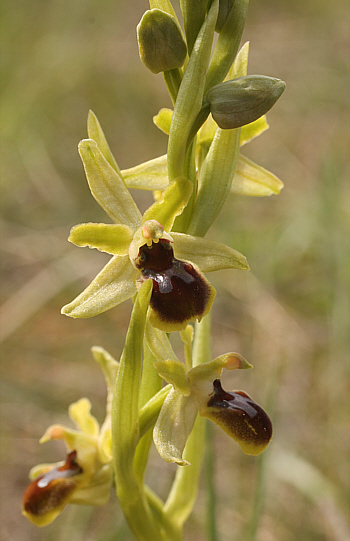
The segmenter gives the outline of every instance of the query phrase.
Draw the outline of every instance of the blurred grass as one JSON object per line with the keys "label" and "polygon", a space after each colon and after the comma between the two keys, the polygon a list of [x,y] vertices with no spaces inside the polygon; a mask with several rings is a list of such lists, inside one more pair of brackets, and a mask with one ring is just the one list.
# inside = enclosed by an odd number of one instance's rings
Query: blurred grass
{"label": "blurred grass", "polygon": [[[243,388],[264,407],[273,402],[275,435],[259,474],[261,459],[247,457],[215,427],[216,471],[218,526],[221,541],[274,540],[343,541],[350,535],[346,519],[349,496],[349,269],[349,171],[348,166],[349,12],[346,2],[251,0],[244,39],[251,40],[249,72],[277,76],[287,81],[287,91],[269,115],[270,130],[243,150],[248,156],[279,175],[286,184],[280,197],[265,199],[231,197],[210,234],[246,254],[252,270],[250,274],[225,272],[211,277],[218,290],[213,319],[213,354],[236,349],[255,365],[253,372],[225,375],[225,388]],[[152,117],[161,107],[170,105],[161,76],[150,75],[138,59],[135,28],[148,3],[144,1],[41,0],[1,2],[1,72],[2,294],[2,420],[1,527],[4,540],[27,541],[57,539],[92,540],[131,539],[114,497],[104,509],[71,507],[51,527],[38,531],[19,515],[20,500],[31,465],[61,458],[62,448],[56,444],[38,445],[38,439],[51,422],[67,422],[67,405],[82,396],[90,396],[96,416],[103,417],[105,391],[103,379],[90,354],[90,346],[101,345],[116,356],[120,355],[130,310],[128,303],[93,320],[73,321],[60,315],[60,307],[74,297],[106,262],[105,255],[77,249],[65,241],[71,226],[82,221],[105,221],[104,214],[90,195],[76,148],[78,141],[86,136],[86,117],[90,107],[98,115],[121,169],[165,153],[167,139],[152,125]],[[187,530],[187,541],[204,540],[206,506],[204,481]],[[152,455],[149,480],[163,497],[170,486],[173,469]],[[255,491],[259,477],[264,479],[264,488],[256,509]],[[142,209],[150,203],[149,195],[135,194]]]}

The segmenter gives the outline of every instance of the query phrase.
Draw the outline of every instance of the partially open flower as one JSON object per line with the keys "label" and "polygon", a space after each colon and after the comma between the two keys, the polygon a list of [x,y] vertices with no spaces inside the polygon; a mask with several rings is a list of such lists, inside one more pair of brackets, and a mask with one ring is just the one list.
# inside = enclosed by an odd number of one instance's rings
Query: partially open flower
{"label": "partially open flower", "polygon": [[84,398],[73,404],[69,407],[69,415],[79,430],[74,430],[61,425],[54,425],[49,428],[41,439],[41,443],[51,440],[64,440],[68,452],[65,461],[51,464],[41,464],[31,469],[30,476],[32,482],[27,488],[23,496],[23,515],[35,525],[41,527],[48,525],[62,512],[68,503],[76,504],[103,505],[108,502],[113,476],[113,471],[111,451],[110,419],[111,395],[110,379],[115,378],[118,368],[118,363],[106,352],[101,348],[94,348],[93,352],[96,359],[100,364],[105,374],[109,390],[107,402],[107,412],[105,421],[100,430],[98,422],[90,413],[91,405],[88,399]]}
{"label": "partially open flower", "polygon": [[72,229],[69,240],[79,246],[86,246],[110,253],[113,257],[83,293],[62,309],[62,313],[72,317],[84,318],[94,316],[119,304],[135,294],[140,284],[149,277],[153,279],[153,291],[151,301],[151,321],[153,325],[168,332],[184,329],[189,321],[200,319],[209,311],[216,292],[201,273],[227,268],[248,269],[246,259],[238,252],[220,243],[184,234],[169,232],[175,219],[183,210],[189,199],[193,185],[184,177],[176,178],[165,190],[160,200],[156,202],[141,215],[121,177],[107,161],[94,140],[85,140],[80,143],[79,148],[92,194],[116,224],[79,224]]}
{"label": "partially open flower", "polygon": [[154,430],[154,439],[157,450],[163,459],[168,462],[175,462],[180,465],[189,464],[182,456],[185,445],[193,427],[198,412],[202,416],[211,420],[217,424],[231,437],[237,442],[245,453],[251,455],[258,455],[266,448],[272,436],[272,424],[267,414],[247,394],[242,391],[227,392],[222,389],[220,378],[223,368],[230,370],[251,368],[250,364],[240,355],[236,353],[228,353],[206,363],[187,370],[184,364],[177,360],[159,360],[154,363],[158,372],[167,382],[172,384],[173,388],[165,400]]}

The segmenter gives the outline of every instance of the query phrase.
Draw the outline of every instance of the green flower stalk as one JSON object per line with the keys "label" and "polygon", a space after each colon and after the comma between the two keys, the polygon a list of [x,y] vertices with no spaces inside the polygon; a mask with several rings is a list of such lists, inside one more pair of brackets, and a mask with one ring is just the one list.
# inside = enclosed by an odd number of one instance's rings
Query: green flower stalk
{"label": "green flower stalk", "polygon": [[[248,8],[248,0],[179,0],[183,25],[178,19],[170,0],[150,0],[150,9],[144,13],[137,28],[137,38],[141,60],[152,73],[162,73],[173,104],[173,110],[162,108],[154,118],[154,124],[169,137],[167,154],[124,170],[120,169],[96,116],[90,111],[88,118],[88,138],[79,142],[79,151],[92,195],[108,216],[110,223],[86,223],[73,226],[68,240],[77,246],[93,248],[111,254],[111,259],[85,290],[62,309],[62,313],[73,318],[91,318],[131,299],[133,308],[120,363],[100,347],[93,348],[93,354],[105,374],[108,392],[105,419],[101,427],[91,413],[88,398],[70,405],[69,414],[77,429],[54,425],[48,429],[41,441],[63,439],[67,453],[62,462],[37,466],[30,474],[32,480],[23,497],[23,514],[38,527],[48,525],[71,503],[101,505],[107,501],[114,482],[121,508],[133,534],[140,541],[182,541],[184,524],[192,510],[197,493],[204,447],[204,420],[209,419],[225,431],[248,455],[259,455],[272,439],[272,425],[267,413],[243,391],[225,391],[220,383],[223,370],[252,368],[240,353],[227,353],[213,359],[210,350],[210,314],[216,292],[204,274],[225,269],[250,270],[246,258],[231,247],[205,237],[231,193],[237,196],[269,196],[280,192],[284,185],[276,176],[244,156],[240,149],[268,128],[266,114],[282,94],[285,84],[277,78],[247,74],[249,43],[239,48]],[[164,502],[144,481],[152,441],[164,462],[177,464],[176,476]],[[154,202],[142,215],[131,195],[130,188],[154,191]],[[184,361],[179,360],[172,347],[170,335],[180,331]]]}

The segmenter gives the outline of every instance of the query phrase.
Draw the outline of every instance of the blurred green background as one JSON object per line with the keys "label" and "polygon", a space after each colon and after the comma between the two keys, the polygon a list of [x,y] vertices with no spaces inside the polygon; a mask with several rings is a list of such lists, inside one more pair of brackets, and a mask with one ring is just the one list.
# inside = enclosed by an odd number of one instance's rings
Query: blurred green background
{"label": "blurred green background", "polygon": [[[245,253],[251,266],[251,273],[223,272],[210,277],[218,291],[213,313],[213,354],[239,350],[254,366],[254,371],[224,375],[225,389],[242,388],[269,412],[274,422],[274,440],[262,458],[248,457],[216,427],[212,427],[213,441],[219,541],[344,541],[350,538],[347,511],[349,496],[349,287],[349,107],[349,10],[345,1],[279,0],[251,1],[243,41],[251,40],[249,73],[276,76],[288,82],[286,92],[268,116],[271,128],[242,152],[279,176],[286,185],[279,197],[257,199],[231,196],[209,235]],[[85,395],[91,399],[95,415],[102,420],[105,406],[104,380],[89,351],[92,345],[101,345],[119,358],[127,328],[131,302],[91,320],[72,320],[60,315],[60,308],[83,289],[109,258],[103,254],[73,247],[66,241],[71,225],[86,221],[105,221],[104,213],[90,195],[77,150],[77,142],[86,136],[86,117],[90,108],[97,114],[121,169],[166,153],[167,138],[153,126],[152,118],[162,106],[171,106],[161,75],[153,76],[139,61],[135,28],[148,5],[146,0],[1,0],[2,47],[1,62],[2,127],[1,162],[2,199],[2,279],[1,514],[0,527],[4,541],[64,540],[85,541],[132,540],[115,497],[102,509],[69,506],[55,523],[40,531],[20,516],[20,501],[32,465],[63,459],[63,447],[58,442],[39,445],[38,440],[50,423],[67,423],[67,405]],[[186,541],[206,540],[207,492],[204,474],[194,512],[186,527]],[[171,484],[174,469],[151,452],[149,483],[164,497]],[[135,193],[142,210],[151,203],[151,195]]]}

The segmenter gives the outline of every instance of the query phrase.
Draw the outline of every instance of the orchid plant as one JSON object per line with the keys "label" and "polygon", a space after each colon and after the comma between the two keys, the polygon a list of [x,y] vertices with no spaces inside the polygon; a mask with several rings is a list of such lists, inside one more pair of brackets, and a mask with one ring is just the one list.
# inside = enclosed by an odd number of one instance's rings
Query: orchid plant
{"label": "orchid plant", "polygon": [[[150,7],[136,29],[141,60],[152,73],[162,72],[173,104],[173,110],[163,108],[154,118],[155,125],[169,136],[167,154],[125,170],[120,170],[96,116],[90,111],[88,118],[88,138],[80,142],[79,151],[92,195],[113,222],[80,224],[72,228],[69,239],[73,244],[109,253],[112,258],[86,289],[62,309],[62,313],[73,318],[90,318],[132,298],[133,308],[123,351],[119,363],[103,348],[93,347],[93,354],[105,374],[108,391],[106,418],[101,428],[90,412],[91,404],[85,397],[69,407],[69,415],[78,430],[58,425],[51,426],[40,441],[63,439],[68,453],[62,463],[37,465],[31,472],[31,482],[23,497],[23,514],[37,526],[45,526],[53,521],[68,504],[104,505],[114,484],[124,514],[136,539],[147,541],[182,540],[183,526],[193,507],[196,496],[204,446],[204,418],[213,421],[238,443],[246,454],[256,455],[264,451],[272,436],[272,426],[268,415],[243,391],[226,392],[221,385],[221,371],[252,367],[240,354],[229,352],[211,360],[210,347],[210,314],[216,291],[203,274],[224,269],[249,270],[246,258],[234,249],[205,237],[231,192],[245,196],[266,196],[279,193],[284,185],[277,177],[242,155],[239,148],[268,129],[266,114],[283,92],[285,84],[277,78],[247,74],[249,43],[239,49],[249,0],[180,0],[183,29],[169,0],[150,0]],[[162,460],[179,465],[168,498],[164,501],[143,483],[152,439]],[[154,202],[142,216],[130,193],[129,188],[148,190],[154,193]],[[184,360],[178,360],[171,344],[171,335],[179,331],[184,349]],[[212,52],[215,31],[218,36]]]}

